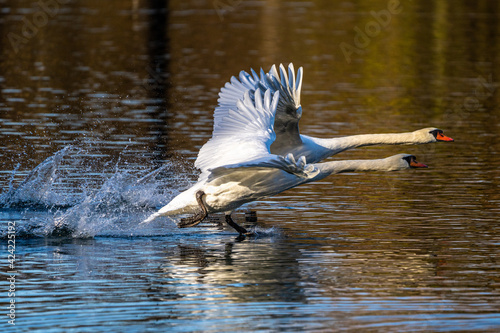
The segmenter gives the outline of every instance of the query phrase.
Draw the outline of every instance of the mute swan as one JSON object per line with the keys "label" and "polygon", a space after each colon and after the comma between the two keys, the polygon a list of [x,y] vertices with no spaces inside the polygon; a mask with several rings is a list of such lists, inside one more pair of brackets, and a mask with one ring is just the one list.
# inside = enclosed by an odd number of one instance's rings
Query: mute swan
{"label": "mute swan", "polygon": [[308,164],[304,155],[296,161],[292,153],[284,157],[270,153],[270,147],[276,136],[273,127],[276,110],[280,100],[279,91],[272,92],[269,88],[263,95],[258,87],[251,96],[248,90],[241,100],[236,101],[236,111],[228,110],[226,117],[216,120],[212,137],[199,152],[198,159],[203,158],[210,153],[216,162],[206,168],[200,176],[199,181],[190,188],[177,196],[165,206],[142,222],[147,223],[161,216],[184,214],[195,214],[191,217],[180,220],[179,227],[189,227],[197,225],[209,214],[219,212],[226,212],[226,222],[242,234],[247,234],[247,230],[233,222],[230,215],[233,210],[246,203],[274,195],[302,184],[322,179],[329,175],[343,172],[362,171],[393,171],[427,166],[416,161],[414,155],[400,154],[383,159],[338,161]]}
{"label": "mute swan", "polygon": [[[302,114],[302,108],[300,102],[300,97],[303,74],[303,70],[301,66],[295,75],[294,67],[291,62],[288,67],[288,76],[283,65],[279,66],[279,74],[274,64],[267,75],[261,68],[260,77],[252,68],[251,75],[244,71],[240,72],[239,79],[233,76],[230,81],[220,91],[218,101],[219,105],[214,111],[214,123],[216,124],[227,116],[229,110],[235,110],[237,102],[249,91],[252,98],[254,91],[258,88],[264,91],[270,88],[271,92],[279,91],[280,95],[274,125],[274,130],[276,134],[276,139],[270,147],[271,153],[284,156],[291,152],[294,156],[304,156],[309,163],[319,162],[323,159],[349,149],[365,146],[384,144],[394,145],[401,144],[421,144],[442,141],[453,141],[453,139],[444,135],[442,130],[432,127],[422,129],[412,132],[384,134],[372,134],[356,135],[329,139],[317,138],[300,134],[298,124]],[[197,159],[195,165],[203,171],[209,166],[213,167],[216,157],[205,154]]]}

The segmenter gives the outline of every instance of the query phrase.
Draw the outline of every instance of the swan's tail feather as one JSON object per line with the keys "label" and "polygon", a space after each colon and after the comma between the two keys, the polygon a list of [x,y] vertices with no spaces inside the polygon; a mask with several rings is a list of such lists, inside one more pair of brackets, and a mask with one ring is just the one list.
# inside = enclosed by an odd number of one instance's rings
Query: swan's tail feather
{"label": "swan's tail feather", "polygon": [[161,216],[162,215],[158,212],[151,214],[149,217],[142,221],[139,225],[146,224],[151,222],[157,218]]}

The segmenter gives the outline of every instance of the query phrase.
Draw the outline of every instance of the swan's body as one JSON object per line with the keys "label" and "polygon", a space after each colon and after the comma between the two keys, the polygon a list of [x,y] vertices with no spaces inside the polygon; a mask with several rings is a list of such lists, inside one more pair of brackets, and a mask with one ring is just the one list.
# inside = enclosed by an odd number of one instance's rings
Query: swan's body
{"label": "swan's body", "polygon": [[[395,171],[408,169],[412,167],[424,167],[424,165],[415,162],[413,156],[408,154],[399,154],[384,159],[372,160],[356,160],[327,162],[314,164],[308,164],[303,167],[297,166],[304,161],[295,162],[290,155],[286,158],[272,156],[270,160],[257,163],[253,166],[232,166],[220,167],[212,171],[210,178],[199,182],[176,197],[151,217],[185,214],[194,214],[198,212],[199,205],[196,199],[196,193],[201,190],[205,194],[203,200],[208,214],[220,212],[231,212],[244,204],[278,194],[288,189],[307,183],[322,179],[330,175],[344,172],[389,171]],[[265,166],[271,161],[276,162],[276,166]],[[295,172],[290,170],[296,168]]]}
{"label": "swan's body", "polygon": [[[393,171],[407,169],[411,167],[425,167],[425,165],[417,163],[412,155],[402,154],[379,160],[365,160],[339,161],[311,164],[307,164],[304,156],[296,160],[291,153],[284,157],[270,153],[270,147],[275,138],[273,125],[279,99],[279,92],[275,92],[271,99],[271,90],[267,90],[263,97],[258,88],[252,96],[247,92],[241,100],[237,102],[237,111],[229,111],[225,117],[215,124],[213,138],[201,148],[198,159],[208,157],[213,158],[215,166],[204,170],[196,184],[176,197],[168,204],[143,222],[148,222],[160,216],[183,214],[197,214],[190,226],[199,223],[207,214],[219,212],[230,212],[246,203],[274,195],[302,184],[322,179],[331,174],[354,171]],[[230,164],[218,165],[221,161],[232,160]],[[232,149],[222,149],[228,144]],[[198,214],[201,206],[204,214]],[[204,156],[208,151],[212,156]]]}

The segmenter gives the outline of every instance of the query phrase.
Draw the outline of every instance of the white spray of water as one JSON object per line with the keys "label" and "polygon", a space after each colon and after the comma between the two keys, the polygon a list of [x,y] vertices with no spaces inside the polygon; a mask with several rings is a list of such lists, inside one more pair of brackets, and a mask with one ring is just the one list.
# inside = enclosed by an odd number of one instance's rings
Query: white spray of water
{"label": "white spray of water", "polygon": [[16,187],[11,183],[7,192],[0,197],[0,207],[23,217],[18,223],[18,232],[22,235],[30,237],[53,235],[63,235],[75,237],[92,237],[98,235],[144,235],[168,233],[176,225],[165,219],[153,225],[138,227],[138,223],[153,210],[166,203],[181,190],[189,184],[189,177],[185,174],[179,174],[177,163],[167,163],[155,170],[148,169],[124,163],[121,165],[119,160],[111,167],[110,162],[96,163],[96,156],[103,156],[84,148],[69,145],[48,158],[33,169],[22,183]]}

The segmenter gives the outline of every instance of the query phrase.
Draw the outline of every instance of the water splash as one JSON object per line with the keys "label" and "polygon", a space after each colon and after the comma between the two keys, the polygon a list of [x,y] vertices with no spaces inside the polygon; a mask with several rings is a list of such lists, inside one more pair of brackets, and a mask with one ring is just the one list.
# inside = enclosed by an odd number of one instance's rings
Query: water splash
{"label": "water splash", "polygon": [[107,160],[105,154],[101,154],[95,146],[90,149],[88,143],[85,148],[73,145],[67,146],[45,160],[32,170],[19,186],[14,186],[12,176],[8,191],[0,196],[0,207],[4,207],[1,214],[16,220],[18,236],[31,237],[58,236],[91,237],[98,235],[139,235],[162,234],[175,227],[174,223],[169,224],[164,220],[141,227],[137,225],[157,207],[165,204],[190,183],[189,175],[179,172],[179,165],[172,161],[155,170],[150,164],[130,164],[119,159],[113,163]]}
{"label": "water splash", "polygon": [[9,184],[9,190],[0,197],[0,203],[4,208],[19,207],[36,207],[40,206],[45,207],[54,206],[57,201],[60,206],[70,205],[70,202],[66,199],[70,196],[62,197],[58,197],[58,191],[54,190],[54,185],[59,177],[58,170],[59,172],[63,158],[72,152],[74,147],[70,145],[64,148],[48,158],[31,171],[24,181],[15,189],[13,185],[14,177],[19,168],[19,163],[12,175]]}

